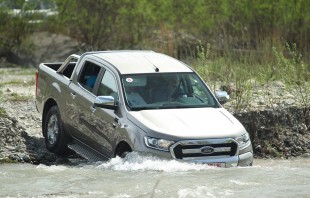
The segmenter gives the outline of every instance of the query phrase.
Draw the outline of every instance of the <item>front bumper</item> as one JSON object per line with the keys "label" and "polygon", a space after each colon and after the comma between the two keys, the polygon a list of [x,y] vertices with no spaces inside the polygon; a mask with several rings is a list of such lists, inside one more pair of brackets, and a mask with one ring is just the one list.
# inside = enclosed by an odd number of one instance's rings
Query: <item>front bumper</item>
{"label": "front bumper", "polygon": [[203,158],[190,158],[186,159],[186,161],[198,163],[209,164],[213,165],[216,164],[223,164],[223,167],[229,168],[230,167],[235,167],[240,166],[242,167],[247,166],[251,166],[253,162],[253,153],[249,152],[237,156],[227,157],[221,157]]}

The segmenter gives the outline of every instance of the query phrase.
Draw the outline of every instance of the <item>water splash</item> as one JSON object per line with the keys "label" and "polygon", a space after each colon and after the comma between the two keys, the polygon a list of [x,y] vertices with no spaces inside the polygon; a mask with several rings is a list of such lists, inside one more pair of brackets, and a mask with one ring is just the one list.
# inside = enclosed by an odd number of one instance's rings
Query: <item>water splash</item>
{"label": "water splash", "polygon": [[62,172],[68,169],[67,167],[63,166],[59,166],[55,165],[49,166],[41,164],[39,165],[35,168],[49,172]]}
{"label": "water splash", "polygon": [[211,167],[205,164],[198,164],[194,163],[182,162],[174,160],[164,159],[152,156],[143,155],[139,155],[138,153],[133,152],[129,154],[123,159],[118,157],[114,158],[113,158],[107,162],[102,163],[97,166],[97,168],[125,171],[151,171],[174,172],[180,172],[193,171],[197,171],[209,169],[214,169],[214,167]]}
{"label": "water splash", "polygon": [[218,187],[210,186],[197,186],[199,187],[192,188],[188,188],[180,189],[178,192],[178,194],[179,198],[196,197],[198,198],[203,197],[213,198],[220,197],[230,197],[234,195],[234,193],[232,190],[228,189],[219,189]]}

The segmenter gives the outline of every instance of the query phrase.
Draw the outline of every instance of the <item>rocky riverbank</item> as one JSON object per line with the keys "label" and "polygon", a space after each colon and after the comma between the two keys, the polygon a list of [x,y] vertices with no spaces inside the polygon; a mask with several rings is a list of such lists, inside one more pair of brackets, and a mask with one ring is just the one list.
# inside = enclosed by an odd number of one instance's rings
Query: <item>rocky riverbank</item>
{"label": "rocky riverbank", "polygon": [[[253,143],[254,153],[256,158],[286,158],[299,156],[306,157],[310,157],[310,109],[303,108],[303,106],[296,98],[292,97],[293,94],[286,92],[283,88],[283,84],[279,82],[268,85],[268,89],[264,86],[256,87],[256,91],[252,95],[251,102],[244,109],[237,111],[235,108],[236,104],[234,98],[224,106],[238,118],[249,132]],[[0,145],[0,162],[21,162],[37,164],[41,163],[48,164],[55,164],[64,162],[69,158],[76,158],[76,155],[62,157],[52,154],[46,150],[44,140],[41,133],[41,117],[35,108],[34,97],[34,76],[32,72],[26,75],[19,74],[19,69],[3,71],[3,68],[0,72],[5,78],[0,79],[0,91],[1,103],[0,108],[7,113],[0,113]],[[267,99],[259,94],[269,89],[274,93],[281,93],[281,101],[277,94],[273,95],[269,94]],[[274,103],[267,103],[272,99]]]}
{"label": "rocky riverbank", "polygon": [[45,148],[44,141],[42,137],[30,136],[25,128],[18,122],[16,118],[12,118],[8,116],[3,116],[5,117],[0,117],[0,126],[1,124],[0,131],[0,162],[21,162],[37,164],[42,163],[47,163],[52,162],[57,160],[56,156],[48,152]]}
{"label": "rocky riverbank", "polygon": [[[275,81],[262,85],[251,80],[251,90],[247,90],[251,93],[243,95],[248,98],[242,100],[246,106],[236,111],[237,101],[236,99],[224,105],[245,127],[250,134],[253,145],[254,152],[256,157],[270,158],[271,157],[282,157],[284,158],[300,156],[305,157],[310,157],[310,109],[309,88],[297,87],[289,87],[281,81]],[[234,91],[232,95],[237,94]]]}
{"label": "rocky riverbank", "polygon": [[256,111],[252,111],[235,114],[235,117],[240,120],[250,134],[252,140],[255,156],[267,158],[274,157],[286,157],[284,158],[300,156],[305,157],[310,157],[310,134],[309,127],[305,123],[310,122],[306,118],[305,114],[307,113],[309,118],[309,109],[306,110],[295,107],[291,107],[283,109],[277,109],[271,110],[271,109]]}
{"label": "rocky riverbank", "polygon": [[0,116],[0,163],[4,163],[19,162],[37,164],[54,164],[67,162],[69,158],[75,158],[79,156],[73,155],[64,157],[62,156],[58,156],[50,152],[46,149],[43,137],[41,133],[41,122],[40,115],[36,112],[35,105],[33,101],[22,101],[8,102],[8,101],[4,103],[7,114],[8,115]]}
{"label": "rocky riverbank", "polygon": [[34,99],[34,92],[35,88],[34,83],[34,69],[24,69],[17,68],[13,69],[0,69],[0,163],[15,162],[21,162],[37,164],[43,163],[44,164],[53,164],[67,161],[68,157],[78,157],[74,155],[65,157],[58,156],[48,151],[45,147],[45,145],[41,130],[41,116],[36,109]]}

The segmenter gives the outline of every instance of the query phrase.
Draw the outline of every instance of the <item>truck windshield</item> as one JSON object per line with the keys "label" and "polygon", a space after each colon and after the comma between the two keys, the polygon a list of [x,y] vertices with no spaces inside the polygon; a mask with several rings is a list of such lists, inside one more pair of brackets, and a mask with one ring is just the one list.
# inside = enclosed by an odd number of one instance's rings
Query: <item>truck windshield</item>
{"label": "truck windshield", "polygon": [[214,107],[219,107],[218,103],[204,83],[195,73],[157,73],[153,74],[140,74],[122,75],[122,83],[126,102],[128,107],[132,110],[161,109],[182,108]]}

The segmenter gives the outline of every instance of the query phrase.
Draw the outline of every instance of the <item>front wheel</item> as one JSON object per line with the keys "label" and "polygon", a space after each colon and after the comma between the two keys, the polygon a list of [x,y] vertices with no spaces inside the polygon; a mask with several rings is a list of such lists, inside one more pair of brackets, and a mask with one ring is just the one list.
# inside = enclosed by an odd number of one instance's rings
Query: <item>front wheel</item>
{"label": "front wheel", "polygon": [[120,142],[122,143],[119,143],[116,149],[115,156],[118,156],[122,158],[125,158],[127,154],[128,155],[131,151],[132,153],[132,150],[130,146],[125,142]]}
{"label": "front wheel", "polygon": [[50,151],[54,153],[62,155],[67,154],[68,149],[67,144],[68,138],[64,131],[60,114],[59,110],[57,106],[52,106],[49,110],[46,116],[43,128],[44,138],[45,138],[46,148]]}

